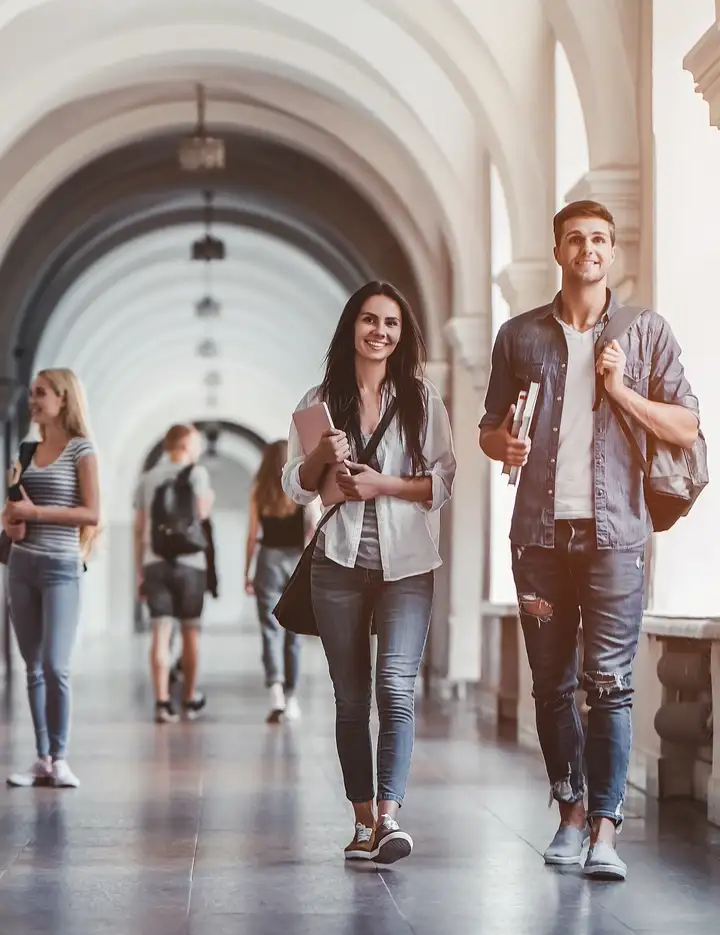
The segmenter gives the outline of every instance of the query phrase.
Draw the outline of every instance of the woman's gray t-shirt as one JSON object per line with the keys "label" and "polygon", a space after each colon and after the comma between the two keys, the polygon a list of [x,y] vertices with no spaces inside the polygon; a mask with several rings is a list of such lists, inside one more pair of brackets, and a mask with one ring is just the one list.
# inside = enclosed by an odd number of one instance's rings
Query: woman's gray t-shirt
{"label": "woman's gray t-shirt", "polygon": [[[31,501],[38,506],[76,508],[82,505],[77,467],[82,458],[95,453],[92,443],[86,438],[77,437],[70,440],[55,461],[44,467],[37,467],[33,459],[23,473],[21,483]],[[26,525],[26,536],[16,547],[52,553],[80,553],[79,527],[28,521]]]}
{"label": "woman's gray t-shirt", "polygon": [[[363,522],[356,561],[356,566],[373,570],[381,570],[382,566],[375,500],[371,499],[364,502]],[[375,454],[369,461],[370,467],[377,471],[382,471]],[[372,435],[362,435],[363,445],[367,446]]]}
{"label": "woman's gray t-shirt", "polygon": [[[375,499],[364,501],[363,521],[355,566],[373,570],[382,570],[382,565]],[[325,553],[325,532],[323,528],[320,532],[316,545],[316,552]],[[373,455],[369,463],[374,470],[380,472],[381,468],[376,455]],[[363,447],[367,446],[372,436],[368,435],[362,435]]]}

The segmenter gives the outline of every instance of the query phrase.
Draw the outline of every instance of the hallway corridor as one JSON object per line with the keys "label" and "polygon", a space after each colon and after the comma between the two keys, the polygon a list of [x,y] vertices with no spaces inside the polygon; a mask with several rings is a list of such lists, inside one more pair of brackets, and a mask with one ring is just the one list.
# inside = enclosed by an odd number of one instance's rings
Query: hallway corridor
{"label": "hallway corridor", "polygon": [[[203,683],[209,699],[206,719],[176,726],[154,726],[145,666],[145,637],[114,638],[78,647],[72,763],[83,783],[78,791],[2,789],[0,812],[0,931],[4,935],[370,935],[630,935],[700,935],[716,928],[720,883],[720,834],[689,805],[658,808],[640,796],[630,794],[622,847],[631,869],[627,885],[587,884],[576,867],[563,872],[544,867],[540,854],[553,832],[554,814],[546,810],[547,788],[538,756],[485,736],[469,705],[419,701],[418,738],[404,825],[415,836],[416,851],[408,861],[380,871],[374,866],[346,866],[341,852],[352,832],[334,751],[332,701],[319,644],[306,645],[302,722],[282,727],[266,727],[256,633],[248,620],[241,632],[207,632]],[[4,772],[32,761],[31,731],[18,676],[0,735]]]}

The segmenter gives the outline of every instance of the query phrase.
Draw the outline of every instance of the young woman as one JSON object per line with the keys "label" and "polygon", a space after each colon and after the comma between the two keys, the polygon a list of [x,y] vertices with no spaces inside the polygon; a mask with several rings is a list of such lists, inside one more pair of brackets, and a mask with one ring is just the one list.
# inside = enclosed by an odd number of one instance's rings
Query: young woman
{"label": "young woman", "polygon": [[[295,694],[299,673],[300,637],[281,628],[271,613],[293,572],[305,545],[307,532],[312,528],[307,511],[287,496],[281,486],[282,469],[287,459],[287,441],[280,440],[266,446],[261,463],[251,490],[249,506],[249,522],[246,548],[245,591],[256,596],[262,639],[262,658],[267,686],[270,692],[270,712],[267,719],[268,723],[278,723],[283,717],[292,721],[300,716],[300,708]],[[259,542],[254,578],[251,575],[251,566]]]}
{"label": "young woman", "polygon": [[[304,457],[296,430],[291,426],[288,461],[283,472],[283,489],[300,505],[313,501],[326,468],[332,464],[344,464],[348,473],[338,477],[346,501],[321,531],[312,566],[312,604],[335,692],[337,746],[347,796],[355,812],[355,837],[345,850],[346,858],[390,863],[411,853],[413,841],[396,820],[405,794],[414,738],[414,688],[429,629],[435,570],[441,563],[438,548],[439,509],[450,499],[456,466],[448,417],[438,390],[421,376],[426,354],[419,328],[406,299],[388,283],[369,282],[348,300],[329,348],[324,383],[308,392],[298,405],[301,409],[323,400],[329,407],[335,429],[326,433],[315,450]],[[371,696],[370,616],[374,617],[378,637],[376,691],[380,725],[377,753],[377,818],[369,721]],[[369,466],[356,463],[392,399],[398,400],[396,412]]]}
{"label": "young woman", "polygon": [[49,783],[61,787],[77,787],[79,782],[66,761],[70,718],[70,661],[79,619],[83,561],[89,553],[99,522],[99,491],[97,461],[90,435],[83,391],[73,372],[64,368],[40,371],[30,389],[30,415],[40,432],[41,440],[29,465],[21,477],[23,500],[6,503],[2,516],[3,528],[13,541],[8,566],[8,589],[11,615],[18,645],[27,669],[27,688],[36,741],[37,759],[27,772],[10,775],[7,782],[15,787]]}

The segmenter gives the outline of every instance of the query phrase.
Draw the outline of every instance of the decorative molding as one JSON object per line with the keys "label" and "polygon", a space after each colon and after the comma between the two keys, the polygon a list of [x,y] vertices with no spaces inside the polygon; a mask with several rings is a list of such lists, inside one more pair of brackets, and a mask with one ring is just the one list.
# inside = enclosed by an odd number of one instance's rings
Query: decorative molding
{"label": "decorative molding", "polygon": [[638,276],[640,236],[640,172],[637,165],[590,170],[566,195],[567,202],[588,199],[599,202],[609,209],[616,221],[616,259],[609,276],[609,283],[621,302],[630,301],[636,289]]}
{"label": "decorative molding", "polygon": [[549,302],[554,293],[550,263],[546,260],[535,260],[530,259],[514,261],[503,268],[495,278],[496,283],[500,288],[504,298],[510,307],[511,317]]}
{"label": "decorative molding", "polygon": [[[720,127],[720,22],[716,21],[705,33],[687,54],[683,61],[683,67],[692,74],[695,82],[696,91],[700,93],[709,106],[709,115],[711,126]],[[715,17],[720,15],[719,10]]]}
{"label": "decorative molding", "polygon": [[473,384],[478,391],[484,390],[486,386],[490,368],[491,350],[491,325],[487,316],[483,315],[472,316],[452,317],[446,324],[444,328],[445,336],[464,367],[472,374]]}
{"label": "decorative molding", "polygon": [[425,368],[425,375],[430,382],[434,384],[443,398],[447,397],[449,390],[449,378],[450,366],[447,361],[427,361]]}

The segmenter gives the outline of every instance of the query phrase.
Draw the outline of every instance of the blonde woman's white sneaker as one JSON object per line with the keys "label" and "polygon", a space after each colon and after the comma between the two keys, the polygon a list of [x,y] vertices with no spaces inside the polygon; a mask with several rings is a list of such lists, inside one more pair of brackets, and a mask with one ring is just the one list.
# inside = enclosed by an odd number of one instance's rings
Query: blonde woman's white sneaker
{"label": "blonde woman's white sneaker", "polygon": [[74,774],[70,768],[66,760],[55,760],[52,765],[52,773],[54,786],[60,788],[76,788],[80,786],[80,781]]}
{"label": "blonde woman's white sneaker", "polygon": [[13,787],[28,787],[53,784],[53,774],[51,764],[49,760],[38,758],[34,764],[25,772],[11,774],[7,779],[7,785]]}

